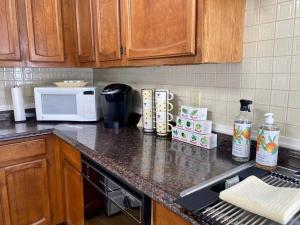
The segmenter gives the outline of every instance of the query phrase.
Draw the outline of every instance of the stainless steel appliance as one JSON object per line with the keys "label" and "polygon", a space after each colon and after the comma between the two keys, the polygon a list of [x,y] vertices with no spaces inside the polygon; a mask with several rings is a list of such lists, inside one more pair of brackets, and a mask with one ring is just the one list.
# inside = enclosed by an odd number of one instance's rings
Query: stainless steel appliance
{"label": "stainless steel appliance", "polygon": [[82,175],[84,179],[84,194],[85,216],[85,225],[96,225],[100,224],[121,225],[151,225],[151,199],[147,196],[131,187],[127,184],[109,173],[109,172],[86,157],[82,155]]}
{"label": "stainless steel appliance", "polygon": [[40,87],[34,89],[35,104],[36,110],[36,114],[37,120],[42,121],[98,121],[101,117],[101,113],[99,101],[99,91],[97,87],[80,87],[76,88],[56,87]]}
{"label": "stainless steel appliance", "polygon": [[[287,169],[279,166],[276,172],[269,172],[255,167],[252,163],[248,163],[219,177],[196,186],[181,193],[181,198],[175,201],[177,204],[181,205],[184,212],[192,216],[201,224],[226,225],[234,225],[238,224],[243,225],[275,225],[276,223],[270,220],[244,210],[219,199],[219,193],[225,189],[225,181],[231,177],[238,176],[241,181],[249,176],[254,175],[258,177],[268,184],[279,187],[287,187],[300,188],[299,172]],[[300,211],[288,224],[289,225],[300,225]]]}

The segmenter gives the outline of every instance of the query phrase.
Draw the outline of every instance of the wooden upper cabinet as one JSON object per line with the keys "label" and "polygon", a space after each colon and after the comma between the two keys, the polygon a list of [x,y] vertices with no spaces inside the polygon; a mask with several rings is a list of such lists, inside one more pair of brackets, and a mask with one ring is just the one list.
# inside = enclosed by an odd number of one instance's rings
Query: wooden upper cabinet
{"label": "wooden upper cabinet", "polygon": [[97,61],[108,61],[117,60],[121,59],[121,37],[120,14],[120,0],[94,0],[93,3],[94,3],[93,7],[95,10],[95,29],[96,33],[95,37],[97,45]]}
{"label": "wooden upper cabinet", "polygon": [[30,61],[43,62],[64,62],[64,50],[63,35],[62,12],[62,4],[61,0],[25,0],[26,13],[27,27],[29,47],[29,53]]}
{"label": "wooden upper cabinet", "polygon": [[16,0],[1,0],[0,3],[0,57],[0,61],[3,60],[9,61],[10,60],[14,61],[16,60],[20,60],[20,50],[19,35],[17,17],[17,13]]}
{"label": "wooden upper cabinet", "polygon": [[0,170],[0,197],[2,205],[3,219],[5,225],[47,225],[51,224],[51,219],[50,206],[47,167],[46,159],[44,159],[34,161],[4,168]]}
{"label": "wooden upper cabinet", "polygon": [[202,62],[204,63],[208,62],[209,63],[241,62],[243,55],[243,35],[245,7],[245,0],[220,0],[216,1],[212,0],[206,0],[204,7],[204,16],[203,14],[204,21],[204,28],[202,48]]}
{"label": "wooden upper cabinet", "polygon": [[126,25],[126,39],[127,59],[139,59],[193,55],[195,54],[196,40],[196,0],[131,0],[125,0]]}
{"label": "wooden upper cabinet", "polygon": [[94,38],[93,23],[92,0],[75,0],[76,21],[77,35],[77,50],[78,54],[79,62],[83,63],[88,62],[93,62],[95,59]]}

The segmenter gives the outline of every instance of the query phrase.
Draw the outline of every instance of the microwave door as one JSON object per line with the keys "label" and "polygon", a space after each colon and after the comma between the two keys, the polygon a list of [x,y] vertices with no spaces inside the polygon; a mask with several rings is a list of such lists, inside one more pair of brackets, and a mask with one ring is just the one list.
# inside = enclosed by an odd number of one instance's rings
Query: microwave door
{"label": "microwave door", "polygon": [[42,119],[45,120],[70,121],[76,121],[76,120],[78,116],[78,97],[76,93],[42,93],[41,96],[41,111]]}
{"label": "microwave door", "polygon": [[45,115],[76,115],[77,113],[76,95],[70,94],[42,94],[42,113]]}

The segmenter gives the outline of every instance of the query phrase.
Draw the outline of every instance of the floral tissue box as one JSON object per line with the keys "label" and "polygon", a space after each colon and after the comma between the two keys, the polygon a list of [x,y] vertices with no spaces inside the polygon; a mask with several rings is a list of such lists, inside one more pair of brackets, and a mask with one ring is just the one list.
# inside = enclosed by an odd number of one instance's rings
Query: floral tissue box
{"label": "floral tissue box", "polygon": [[188,131],[177,127],[173,127],[172,130],[172,138],[178,140],[191,144],[205,148],[209,149],[217,147],[217,134],[212,133],[201,135],[203,134],[199,134]]}
{"label": "floral tissue box", "polygon": [[177,127],[182,129],[200,134],[208,134],[212,132],[212,121],[208,120],[202,120],[196,121],[189,119],[184,118],[180,116],[177,116],[176,121],[176,125]]}
{"label": "floral tissue box", "polygon": [[187,119],[196,120],[207,120],[207,108],[199,108],[187,106],[181,106],[180,116]]}

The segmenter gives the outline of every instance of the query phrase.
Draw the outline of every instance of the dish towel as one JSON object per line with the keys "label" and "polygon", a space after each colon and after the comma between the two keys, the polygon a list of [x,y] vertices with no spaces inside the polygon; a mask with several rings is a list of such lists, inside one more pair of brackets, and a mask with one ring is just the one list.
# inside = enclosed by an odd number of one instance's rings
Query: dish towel
{"label": "dish towel", "polygon": [[279,223],[284,224],[288,223],[291,218],[300,210],[300,189],[296,188],[292,188],[276,187],[270,185],[266,183],[254,176],[251,176],[237,184],[232,187],[225,190],[221,192],[219,198],[227,202],[253,213],[269,219]]}

